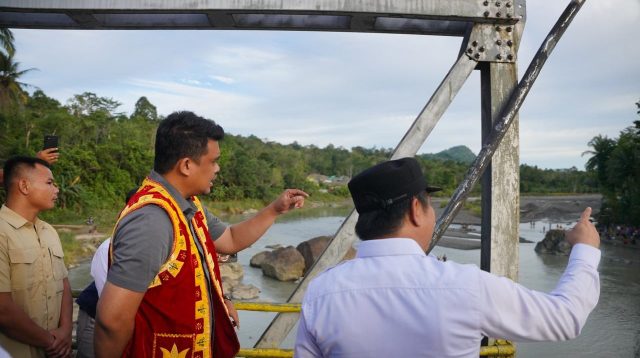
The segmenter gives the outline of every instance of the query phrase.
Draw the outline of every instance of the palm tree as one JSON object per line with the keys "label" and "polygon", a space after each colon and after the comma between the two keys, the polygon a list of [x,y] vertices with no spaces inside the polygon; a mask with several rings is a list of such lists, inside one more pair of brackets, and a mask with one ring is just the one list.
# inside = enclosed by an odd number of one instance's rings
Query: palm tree
{"label": "palm tree", "polygon": [[13,54],[8,54],[0,53],[0,111],[4,111],[10,108],[14,108],[16,105],[21,106],[25,104],[28,97],[28,93],[22,87],[30,87],[31,85],[18,81],[20,80],[18,79],[28,72],[32,71],[33,68],[22,70],[19,69],[21,63],[14,61]]}
{"label": "palm tree", "polygon": [[[637,121],[634,121],[635,128],[637,129],[636,134],[640,135],[640,120],[635,120]],[[638,109],[637,113],[640,114],[640,102],[639,100],[636,104],[636,105],[638,108]]]}
{"label": "palm tree", "polygon": [[599,135],[589,140],[588,145],[594,149],[583,152],[582,155],[593,155],[587,161],[585,167],[588,171],[595,171],[597,175],[597,179],[601,188],[607,188],[608,176],[608,167],[607,162],[609,161],[612,152],[616,146],[616,141],[605,136]]}
{"label": "palm tree", "polygon": [[19,81],[19,78],[33,69],[20,70],[20,66],[19,62],[14,61],[15,50],[13,33],[7,28],[0,28],[0,113],[12,108],[20,107],[25,104],[29,95],[24,91],[23,87],[29,87],[30,85]]}
{"label": "palm tree", "polygon": [[13,55],[15,52],[14,42],[14,38],[13,34],[10,29],[6,28],[0,28],[0,46],[4,50],[6,55]]}

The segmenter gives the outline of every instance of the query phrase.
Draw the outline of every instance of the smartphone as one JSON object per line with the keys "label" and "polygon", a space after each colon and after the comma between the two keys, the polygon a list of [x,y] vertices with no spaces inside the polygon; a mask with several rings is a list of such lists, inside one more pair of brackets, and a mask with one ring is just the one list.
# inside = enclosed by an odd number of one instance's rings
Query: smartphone
{"label": "smartphone", "polygon": [[43,149],[56,148],[57,148],[59,143],[59,139],[57,135],[45,135],[44,138],[44,144]]}

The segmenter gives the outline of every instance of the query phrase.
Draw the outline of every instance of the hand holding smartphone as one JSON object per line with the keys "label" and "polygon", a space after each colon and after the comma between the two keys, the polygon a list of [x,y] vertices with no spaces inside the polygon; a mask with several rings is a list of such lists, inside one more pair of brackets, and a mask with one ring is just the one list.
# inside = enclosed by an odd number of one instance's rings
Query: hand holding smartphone
{"label": "hand holding smartphone", "polygon": [[46,161],[51,165],[57,161],[59,157],[58,147],[59,143],[59,137],[56,135],[45,135],[44,140],[43,150],[42,150],[37,153],[37,157]]}
{"label": "hand holding smartphone", "polygon": [[57,148],[59,143],[59,137],[56,135],[45,135],[44,138],[44,143],[43,150],[49,149],[52,148]]}

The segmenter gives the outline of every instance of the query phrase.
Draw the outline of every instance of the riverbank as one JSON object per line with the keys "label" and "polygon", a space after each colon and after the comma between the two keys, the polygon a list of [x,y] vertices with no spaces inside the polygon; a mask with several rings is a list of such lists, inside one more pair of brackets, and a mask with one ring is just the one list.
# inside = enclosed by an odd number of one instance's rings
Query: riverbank
{"label": "riverbank", "polygon": [[[80,224],[88,219],[76,218],[71,218],[66,214],[62,216],[65,220],[47,220],[52,224],[59,234],[65,255],[65,264],[69,267],[75,267],[78,263],[90,259],[101,242],[111,235],[120,207],[108,212],[103,212],[100,218],[92,217],[93,224]],[[243,200],[222,202],[203,201],[208,210],[223,221],[231,224],[243,220],[268,205],[259,200],[247,199]],[[282,220],[295,220],[298,215],[307,215],[311,213],[321,211],[325,208],[329,209],[342,208],[346,216],[352,207],[351,199],[327,196],[307,201],[304,208],[287,214]]]}
{"label": "riverbank", "polygon": [[[550,220],[555,222],[572,221],[577,219],[586,207],[591,207],[593,211],[592,215],[596,217],[600,210],[602,198],[601,194],[578,194],[574,195],[555,195],[533,196],[520,196],[520,223],[532,222],[540,220]],[[481,225],[481,218],[479,212],[463,208],[454,218],[453,223],[464,225]],[[446,206],[440,204],[449,200],[442,198],[433,198],[432,201],[438,217],[442,214]],[[479,205],[480,198],[476,197],[471,197],[466,200],[472,209]]]}
{"label": "riverbank", "polygon": [[[555,222],[569,221],[577,219],[586,206],[592,206],[595,215],[599,212],[601,199],[601,195],[587,194],[589,195],[535,196],[521,196],[520,201],[520,219],[522,223],[539,220],[549,219]],[[94,226],[96,231],[90,236],[80,236],[87,230],[79,229],[80,234],[71,232],[67,230],[59,230],[65,254],[65,262],[71,267],[84,260],[90,259],[100,242],[110,236],[119,208],[110,213],[105,213],[99,218],[94,218],[95,222]],[[209,210],[224,221],[232,223],[242,220],[265,206],[261,200],[246,200],[226,202],[213,202],[205,200],[205,204]],[[346,217],[353,207],[351,200],[347,198],[331,197],[315,197],[309,199],[303,209],[288,214],[281,220],[294,220],[300,215],[306,215],[310,212],[321,211],[325,208],[341,208]],[[479,232],[453,228],[448,231],[440,242],[440,246],[462,249],[477,249],[479,245]],[[481,221],[479,214],[475,209],[479,204],[479,197],[467,199],[471,204],[461,210],[452,222],[462,226],[469,225],[480,225]],[[441,215],[444,210],[447,198],[432,198],[437,217]]]}

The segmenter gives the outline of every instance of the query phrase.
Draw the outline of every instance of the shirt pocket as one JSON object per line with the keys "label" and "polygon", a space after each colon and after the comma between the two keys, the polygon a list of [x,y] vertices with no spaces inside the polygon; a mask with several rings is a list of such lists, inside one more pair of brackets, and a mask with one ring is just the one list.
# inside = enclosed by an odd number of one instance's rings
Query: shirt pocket
{"label": "shirt pocket", "polygon": [[64,262],[64,253],[60,247],[49,247],[50,254],[51,258],[51,264],[54,280],[63,280],[67,275],[66,268]]}
{"label": "shirt pocket", "polygon": [[36,262],[39,256],[40,251],[39,248],[28,248],[24,249],[9,249],[9,257],[11,269],[11,284],[12,290],[21,290],[29,288],[36,282],[35,278],[39,276],[36,271]]}

